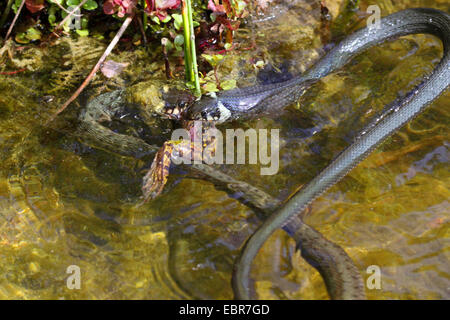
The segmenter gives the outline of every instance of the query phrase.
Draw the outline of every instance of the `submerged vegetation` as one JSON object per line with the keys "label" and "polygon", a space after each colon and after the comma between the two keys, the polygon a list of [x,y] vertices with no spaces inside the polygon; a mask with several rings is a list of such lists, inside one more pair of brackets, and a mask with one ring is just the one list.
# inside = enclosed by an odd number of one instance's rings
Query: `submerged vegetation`
{"label": "submerged vegetation", "polygon": [[[126,32],[121,40],[134,47],[147,46],[155,47],[155,43],[159,43],[166,61],[166,76],[171,79],[174,75],[172,69],[178,67],[169,65],[169,58],[184,57],[185,75],[188,87],[194,89],[195,95],[200,95],[200,82],[204,91],[214,91],[218,88],[208,80],[207,74],[208,70],[204,68],[198,73],[196,50],[205,53],[205,61],[214,64],[223,53],[233,49],[233,33],[239,26],[240,20],[249,14],[249,6],[255,6],[260,9],[267,7],[267,1],[229,0],[224,1],[212,0],[97,0],[14,0],[3,3],[3,13],[1,17],[0,30],[8,30],[8,37],[14,26],[16,31],[12,35],[15,43],[24,45],[38,41],[43,45],[51,43],[56,38],[64,34],[79,37],[92,37],[98,39],[113,39],[121,24],[130,16],[133,20],[133,32]],[[234,86],[235,82],[228,82],[221,86],[226,89]],[[7,42],[0,53],[4,53],[12,45]],[[26,69],[8,71],[2,69],[2,72],[20,72]],[[91,50],[97,49],[94,45]],[[21,10],[25,11],[20,15]]]}

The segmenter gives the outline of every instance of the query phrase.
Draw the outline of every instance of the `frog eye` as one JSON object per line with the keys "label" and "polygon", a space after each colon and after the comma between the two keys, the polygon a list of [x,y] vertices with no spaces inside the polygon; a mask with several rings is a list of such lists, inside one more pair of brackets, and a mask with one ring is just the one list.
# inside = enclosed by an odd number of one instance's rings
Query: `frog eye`
{"label": "frog eye", "polygon": [[182,102],[184,103],[181,103],[179,107],[180,111],[180,113],[184,112],[187,108],[189,105],[187,102]]}

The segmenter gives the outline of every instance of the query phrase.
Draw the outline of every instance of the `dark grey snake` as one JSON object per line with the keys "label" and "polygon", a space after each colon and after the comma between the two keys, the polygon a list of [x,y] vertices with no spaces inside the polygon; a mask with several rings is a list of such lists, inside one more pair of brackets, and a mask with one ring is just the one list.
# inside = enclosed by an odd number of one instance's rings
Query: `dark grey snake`
{"label": "dark grey snake", "polygon": [[[369,47],[387,40],[393,37],[411,34],[425,33],[434,35],[441,39],[444,50],[443,57],[430,76],[400,100],[385,108],[385,112],[373,123],[369,124],[363,131],[360,136],[311,181],[298,191],[279,209],[264,222],[245,244],[235,265],[232,282],[236,298],[243,299],[251,299],[250,291],[249,275],[253,259],[267,238],[278,228],[289,225],[298,214],[304,210],[314,200],[343,177],[389,136],[417,115],[446,90],[450,83],[450,16],[443,12],[432,9],[419,8],[405,10],[383,18],[380,23],[380,29],[370,28],[365,28],[358,31],[349,36],[327,54],[310,69],[300,76],[293,79],[283,85],[280,95],[271,96],[262,100],[269,99],[270,103],[277,107],[283,104],[286,98],[284,91],[289,92],[291,86],[300,87],[306,82],[321,78],[345,65],[353,57]],[[220,101],[220,96],[216,102],[206,108],[210,111],[215,109],[222,109],[227,104]],[[244,89],[235,92],[240,95]]]}
{"label": "dark grey snake", "polygon": [[[433,34],[442,40],[444,49],[443,57],[430,76],[402,99],[387,106],[382,114],[365,128],[359,137],[316,177],[306,185],[270,216],[246,243],[236,263],[232,281],[236,299],[250,299],[249,273],[253,259],[266,239],[278,228],[282,228],[293,236],[302,252],[302,256],[320,272],[324,279],[331,297],[335,299],[364,299],[365,295],[361,276],[348,255],[339,247],[326,239],[315,230],[302,222],[300,215],[313,200],[342,178],[386,138],[422,111],[448,87],[450,82],[450,65],[449,56],[450,34],[450,15],[434,9],[408,9],[381,19],[380,29],[368,28],[362,29],[349,36],[327,54],[305,73],[284,82],[232,90],[220,93],[215,97],[206,96],[184,111],[182,116],[187,119],[215,120],[219,122],[270,114],[296,101],[312,83],[345,65],[353,57],[368,48],[394,37],[410,34],[425,33]],[[111,92],[106,98],[107,102],[102,102],[95,107],[87,108],[81,117],[82,121],[77,133],[85,141],[107,150],[130,156],[139,156],[156,153],[157,147],[149,145],[140,139],[113,133],[96,122],[104,117],[113,117],[120,108],[120,92]],[[280,203],[261,191],[203,165],[192,165],[193,169],[204,174],[211,180],[218,184],[225,185],[228,190],[241,192],[246,203],[266,214],[273,212]]]}

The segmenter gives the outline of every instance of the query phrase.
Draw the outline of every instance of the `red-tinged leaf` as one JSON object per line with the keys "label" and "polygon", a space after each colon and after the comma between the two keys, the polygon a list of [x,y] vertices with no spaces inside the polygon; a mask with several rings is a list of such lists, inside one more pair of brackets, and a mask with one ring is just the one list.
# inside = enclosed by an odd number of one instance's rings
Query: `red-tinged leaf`
{"label": "red-tinged leaf", "polygon": [[126,10],[128,10],[132,9],[136,6],[137,2],[137,0],[116,0],[117,5],[118,4]]}
{"label": "red-tinged leaf", "polygon": [[111,78],[117,75],[123,71],[123,69],[129,65],[129,63],[119,63],[112,60],[108,60],[103,64],[101,68],[101,72],[108,78]]}
{"label": "red-tinged leaf", "polygon": [[167,17],[167,12],[165,11],[155,11],[155,14],[159,19],[161,21],[165,20]]}
{"label": "red-tinged leaf", "polygon": [[178,8],[181,4],[181,0],[145,0],[147,5],[146,9],[145,7],[145,12],[150,15],[155,15],[160,19],[158,20],[162,21],[166,19],[168,14],[166,10]]}
{"label": "red-tinged leaf", "polygon": [[181,0],[154,0],[156,9],[159,10],[175,9],[179,7],[181,3]]}
{"label": "red-tinged leaf", "polygon": [[125,10],[124,7],[120,6],[118,9],[117,15],[119,16],[117,17],[124,17],[126,12],[126,8]]}
{"label": "red-tinged leaf", "polygon": [[113,0],[106,0],[103,5],[103,10],[105,14],[111,15],[115,13],[115,3],[114,5]]}
{"label": "red-tinged leaf", "polygon": [[209,0],[208,3],[208,9],[214,12],[215,13],[226,13],[224,6],[219,4],[220,3],[216,0]]}
{"label": "red-tinged leaf", "polygon": [[154,10],[154,0],[145,0],[145,1],[147,5],[147,7],[145,9],[146,11],[151,12]]}
{"label": "red-tinged leaf", "polygon": [[231,0],[224,0],[222,1],[224,9],[228,15],[232,13],[233,13],[233,9],[231,4],[230,1]]}
{"label": "red-tinged leaf", "polygon": [[237,30],[240,24],[240,21],[232,21],[228,19],[224,16],[218,16],[216,19],[216,23],[223,25],[229,29],[230,30]]}
{"label": "red-tinged leaf", "polygon": [[125,14],[131,14],[135,7],[137,2],[137,0],[106,0],[103,6],[103,10],[105,14],[112,14],[117,13],[118,16],[121,17],[125,16]]}
{"label": "red-tinged leaf", "polygon": [[31,13],[35,13],[41,10],[45,7],[44,0],[26,0],[25,3],[25,4],[27,8]]}

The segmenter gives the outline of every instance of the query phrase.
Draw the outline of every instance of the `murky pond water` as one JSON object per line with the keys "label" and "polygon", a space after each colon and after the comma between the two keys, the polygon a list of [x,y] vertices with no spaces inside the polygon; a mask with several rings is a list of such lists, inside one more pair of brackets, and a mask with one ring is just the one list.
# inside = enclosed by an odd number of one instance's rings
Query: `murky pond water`
{"label": "murky pond water", "polygon": [[[45,121],[89,71],[86,65],[93,65],[104,47],[86,53],[82,46],[87,43],[61,40],[53,46],[16,53],[16,61],[34,60],[26,73],[0,76],[0,298],[49,299],[133,299],[232,298],[230,279],[233,262],[243,242],[260,223],[252,211],[206,181],[191,178],[186,172],[175,169],[165,193],[157,199],[140,206],[141,180],[152,159],[122,157],[84,145],[66,133],[70,128],[70,114],[58,120],[64,130],[56,130],[42,126]],[[366,291],[370,299],[450,299],[449,235],[450,203],[449,144],[450,94],[446,93],[432,104],[427,111],[390,138],[350,174],[312,205],[307,221],[347,251],[365,278],[368,266],[378,265],[382,272],[382,288]],[[237,128],[279,128],[282,147],[280,151],[280,169],[277,175],[261,176],[257,165],[222,166],[222,170],[236,178],[252,184],[283,200],[300,185],[308,181],[347,145],[368,120],[387,103],[419,83],[424,74],[430,73],[442,54],[441,42],[430,36],[408,36],[372,49],[356,58],[348,66],[313,86],[302,99],[299,106],[294,106],[275,119],[262,119],[231,125]],[[249,56],[279,64],[283,61],[292,61],[291,71],[301,70],[323,53],[317,25],[317,6],[311,6],[312,1],[294,1],[292,6],[276,6],[268,15],[255,17],[237,38],[244,42],[255,38],[256,45],[247,56],[242,54],[240,63],[256,63],[244,60]],[[321,276],[294,252],[295,243],[280,230],[266,243],[255,261],[252,274],[260,298],[324,299],[328,297]],[[433,7],[450,12],[447,1],[362,1],[361,8],[377,2],[384,15],[409,7]],[[251,83],[255,78],[249,71],[243,76],[229,65],[239,66],[239,53],[226,58],[232,62],[223,66],[220,74],[244,77],[241,83]],[[135,61],[136,69],[157,70],[163,63],[158,56],[152,66],[137,52],[120,58]],[[81,289],[70,290],[66,285],[67,267],[77,265],[81,271]],[[112,86],[123,85],[99,77],[87,95],[94,95]],[[354,28],[354,17],[336,27],[344,33]],[[131,73],[124,76],[125,84],[136,80]],[[41,97],[54,94],[55,100],[48,102]],[[142,77],[151,78],[151,71]]]}

